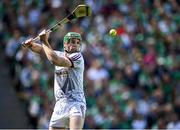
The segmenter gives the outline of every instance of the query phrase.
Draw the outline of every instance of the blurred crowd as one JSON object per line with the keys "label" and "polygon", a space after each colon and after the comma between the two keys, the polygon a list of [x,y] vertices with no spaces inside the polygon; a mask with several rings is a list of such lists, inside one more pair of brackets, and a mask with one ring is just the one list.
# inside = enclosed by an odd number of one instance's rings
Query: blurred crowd
{"label": "blurred crowd", "polygon": [[[47,128],[54,103],[53,86],[54,66],[50,64],[47,59],[36,54],[21,47],[21,42],[30,37],[35,37],[42,29],[50,27],[58,21],[66,16],[79,4],[87,3],[92,9],[92,17],[80,18],[60,27],[54,32],[52,32],[49,39],[53,49],[58,50],[63,50],[63,36],[69,31],[75,31],[80,33],[83,38],[83,44],[82,51],[85,61],[84,88],[87,100],[87,110],[84,128],[91,129],[102,128],[110,129],[114,128],[123,129],[180,129],[180,48],[180,4],[179,0],[83,0],[10,0],[0,0],[0,41],[6,57],[6,64],[9,68],[13,85],[18,97],[25,106],[25,110],[29,121],[27,128]],[[114,37],[109,36],[108,31],[113,27],[117,30],[118,36]]]}

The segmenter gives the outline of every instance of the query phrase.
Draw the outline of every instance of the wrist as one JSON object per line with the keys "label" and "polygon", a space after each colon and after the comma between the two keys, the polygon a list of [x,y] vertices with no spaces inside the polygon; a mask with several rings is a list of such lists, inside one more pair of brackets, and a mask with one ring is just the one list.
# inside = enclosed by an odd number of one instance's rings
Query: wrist
{"label": "wrist", "polygon": [[48,40],[44,40],[43,43],[43,44],[48,45],[48,43],[49,45]]}
{"label": "wrist", "polygon": [[29,47],[27,48],[32,49],[33,45],[33,43],[32,43],[27,46]]}

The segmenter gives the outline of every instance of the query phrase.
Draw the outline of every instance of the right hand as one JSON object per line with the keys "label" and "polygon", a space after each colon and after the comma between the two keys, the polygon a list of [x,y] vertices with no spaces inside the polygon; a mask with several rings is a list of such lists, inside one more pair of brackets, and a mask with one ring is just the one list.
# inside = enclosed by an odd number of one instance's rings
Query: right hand
{"label": "right hand", "polygon": [[32,43],[32,38],[27,39],[25,42],[23,42],[21,43],[22,47],[26,48],[30,48],[32,46],[33,42]]}
{"label": "right hand", "polygon": [[48,41],[49,33],[48,31],[44,29],[44,30],[40,32],[39,37],[40,37],[40,41],[43,41],[41,42],[46,43]]}

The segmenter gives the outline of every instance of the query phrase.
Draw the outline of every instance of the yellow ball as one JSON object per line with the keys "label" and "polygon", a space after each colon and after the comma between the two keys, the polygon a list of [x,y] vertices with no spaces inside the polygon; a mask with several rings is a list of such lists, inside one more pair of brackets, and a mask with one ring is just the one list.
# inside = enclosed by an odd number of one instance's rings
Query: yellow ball
{"label": "yellow ball", "polygon": [[111,29],[109,32],[109,35],[114,36],[118,35],[117,34],[117,31],[115,29]]}

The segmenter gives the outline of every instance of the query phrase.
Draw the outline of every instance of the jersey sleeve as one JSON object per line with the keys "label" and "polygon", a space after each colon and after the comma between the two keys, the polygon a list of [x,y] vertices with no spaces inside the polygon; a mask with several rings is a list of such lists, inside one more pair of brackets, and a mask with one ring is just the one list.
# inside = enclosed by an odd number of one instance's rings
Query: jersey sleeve
{"label": "jersey sleeve", "polygon": [[73,53],[69,55],[68,58],[71,62],[72,63],[72,67],[75,68],[79,68],[83,65],[84,61],[83,63],[83,57],[81,53]]}

